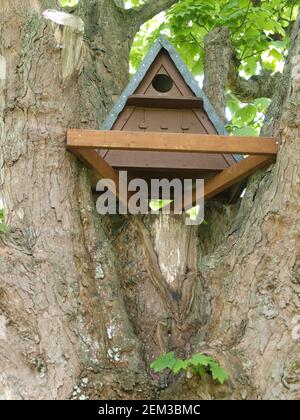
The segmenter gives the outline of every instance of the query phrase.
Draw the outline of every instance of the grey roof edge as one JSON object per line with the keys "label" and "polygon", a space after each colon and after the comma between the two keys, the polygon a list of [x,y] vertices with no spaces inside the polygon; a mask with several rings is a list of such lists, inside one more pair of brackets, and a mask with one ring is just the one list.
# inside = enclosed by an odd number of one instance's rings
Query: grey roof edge
{"label": "grey roof edge", "polygon": [[138,87],[141,82],[144,78],[147,72],[162,48],[162,45],[159,37],[151,47],[146,56],[143,60],[134,76],[133,77],[114,105],[111,112],[106,118],[101,126],[101,130],[111,130],[117,118],[124,108],[126,104],[128,97],[133,94]]}
{"label": "grey roof edge", "polygon": [[[228,133],[221,120],[205,93],[201,88],[173,45],[169,42],[165,36],[161,35],[159,37],[151,47],[142,62],[137,71],[113,107],[113,108],[102,124],[100,130],[111,130],[117,118],[124,108],[126,104],[128,97],[134,93],[145,76],[150,67],[162,49],[165,49],[169,54],[179,72],[195,95],[203,100],[203,107],[219,135],[227,135]],[[243,155],[233,155],[236,160],[239,161],[243,159]]]}

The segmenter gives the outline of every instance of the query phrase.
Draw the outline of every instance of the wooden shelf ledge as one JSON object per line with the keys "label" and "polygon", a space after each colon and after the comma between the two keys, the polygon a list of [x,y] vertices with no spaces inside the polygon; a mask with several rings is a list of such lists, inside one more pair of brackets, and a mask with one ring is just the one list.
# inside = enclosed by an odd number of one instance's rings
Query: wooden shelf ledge
{"label": "wooden shelf ledge", "polygon": [[[205,181],[204,194],[204,199],[209,199],[251,175],[257,171],[273,163],[276,159],[278,148],[276,140],[269,137],[262,138],[192,134],[181,134],[133,132],[103,131],[69,129],[67,136],[67,147],[87,166],[92,169],[98,178],[108,178],[114,180],[117,191],[117,197],[124,205],[129,198],[120,196],[118,171],[111,167],[100,155],[95,149],[108,149],[154,151],[209,153],[237,153],[250,156],[224,170],[209,180]],[[195,205],[196,192],[194,189],[191,202],[184,202],[184,209]]]}
{"label": "wooden shelf ledge", "polygon": [[243,137],[214,135],[198,134],[139,132],[111,131],[89,130],[69,129],[67,136],[67,146],[70,150],[77,149],[101,149],[114,150],[149,151],[172,152],[205,153],[254,155],[276,156],[278,152],[278,144],[274,138],[266,137]]}

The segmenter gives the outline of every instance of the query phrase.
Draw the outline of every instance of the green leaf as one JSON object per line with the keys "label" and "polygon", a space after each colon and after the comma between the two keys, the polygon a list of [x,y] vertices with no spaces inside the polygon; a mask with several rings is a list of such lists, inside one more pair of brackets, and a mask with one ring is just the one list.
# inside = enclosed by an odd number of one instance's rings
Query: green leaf
{"label": "green leaf", "polygon": [[187,360],[177,360],[174,365],[173,364],[172,370],[174,374],[178,374],[181,370],[186,370],[189,365],[189,361]]}
{"label": "green leaf", "polygon": [[200,59],[193,65],[192,70],[193,75],[197,76],[202,74],[203,70],[203,63]]}
{"label": "green leaf", "polygon": [[268,70],[272,72],[274,72],[276,69],[277,62],[278,61],[274,60],[271,62],[264,61],[263,64],[263,69]]}
{"label": "green leaf", "polygon": [[219,381],[222,385],[228,378],[228,374],[225,369],[222,368],[218,363],[214,362],[213,362],[209,365],[213,379]]}
{"label": "green leaf", "polygon": [[205,375],[207,372],[207,367],[200,365],[194,367],[194,371],[201,377]]}
{"label": "green leaf", "polygon": [[244,66],[243,65],[243,70],[247,72],[250,76],[250,74],[254,74],[256,73],[257,65],[257,59],[253,56],[254,57],[249,57],[245,60],[243,60]]}
{"label": "green leaf", "polygon": [[209,366],[210,363],[214,361],[213,360],[211,357],[201,354],[194,354],[191,359],[189,359],[190,364],[194,365],[195,366],[200,365],[205,366]]}
{"label": "green leaf", "polygon": [[288,47],[289,42],[288,38],[286,38],[280,41],[273,41],[269,44],[273,45],[276,49],[287,49]]}
{"label": "green leaf", "polygon": [[282,61],[284,58],[283,54],[275,49],[271,49],[270,51],[270,55],[276,59],[278,61]]}
{"label": "green leaf", "polygon": [[218,381],[222,384],[228,379],[228,375],[225,369],[222,368],[213,358],[206,355],[201,354],[197,354],[193,355],[190,359],[184,360],[177,360],[175,356],[174,352],[170,352],[163,355],[158,358],[151,364],[151,368],[156,372],[160,372],[166,369],[170,369],[174,374],[178,374],[182,370],[194,373],[201,377],[207,373],[211,373],[213,379]]}
{"label": "green leaf", "polygon": [[4,213],[3,208],[0,208],[0,234],[2,234],[6,232],[7,226],[3,223],[4,217]]}
{"label": "green leaf", "polygon": [[283,36],[285,36],[286,35],[285,31],[281,25],[282,24],[279,24],[275,19],[274,22],[274,27],[276,31]]}
{"label": "green leaf", "polygon": [[240,108],[240,104],[239,100],[232,95],[230,95],[229,99],[227,101],[227,105],[229,108],[231,112],[235,114]]}
{"label": "green leaf", "polygon": [[243,8],[247,8],[249,3],[249,0],[238,0],[238,7]]}
{"label": "green leaf", "polygon": [[80,0],[59,0],[60,6],[64,8],[65,7],[74,7],[78,5],[79,1]]}
{"label": "green leaf", "polygon": [[244,122],[249,122],[253,120],[256,116],[257,111],[255,106],[251,104],[239,109],[236,113],[235,116],[235,118],[239,118]]}
{"label": "green leaf", "polygon": [[171,203],[172,203],[172,200],[163,200],[155,199],[157,200],[152,200],[149,202],[149,206],[153,211],[157,211],[161,209]]}
{"label": "green leaf", "polygon": [[246,127],[234,129],[232,132],[232,135],[239,136],[258,136],[258,132],[254,128],[249,126],[244,126]]}
{"label": "green leaf", "polygon": [[172,369],[176,361],[175,355],[174,352],[170,352],[163,355],[161,356],[153,362],[150,366],[155,372],[160,372],[165,369],[170,368],[168,369]]}
{"label": "green leaf", "polygon": [[257,106],[261,106],[265,108],[269,107],[270,103],[271,103],[271,99],[270,98],[266,98],[262,97],[263,98],[258,98],[254,100],[254,105]]}
{"label": "green leaf", "polygon": [[255,99],[253,103],[255,106],[258,112],[266,113],[266,112],[269,107],[271,103],[271,99],[267,98],[257,98],[259,99]]}

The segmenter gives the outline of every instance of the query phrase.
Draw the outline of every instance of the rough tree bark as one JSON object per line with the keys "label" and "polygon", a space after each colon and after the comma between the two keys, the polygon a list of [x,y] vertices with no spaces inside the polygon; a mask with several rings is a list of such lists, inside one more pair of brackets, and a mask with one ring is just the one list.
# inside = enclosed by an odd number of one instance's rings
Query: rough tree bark
{"label": "rough tree bark", "polygon": [[223,122],[225,121],[225,96],[228,79],[229,67],[228,63],[231,63],[234,51],[230,37],[230,32],[228,28],[224,27],[217,27],[206,35],[205,40],[205,74],[204,85],[203,87],[206,94],[214,105]]}
{"label": "rough tree bark", "polygon": [[[96,214],[90,190],[90,181],[85,170],[65,149],[66,128],[73,126],[98,127],[105,114],[128,81],[128,58],[132,36],[123,17],[111,1],[82,1],[80,13],[85,23],[84,37],[77,19],[78,29],[58,24],[41,17],[43,10],[55,7],[55,1],[0,1],[1,36],[1,188],[9,232],[1,241],[0,307],[1,312],[0,391],[1,398],[71,398],[75,386],[89,386],[89,397],[98,396],[106,398],[150,396],[152,391],[140,356],[141,346],[130,325],[121,294],[113,245],[105,232],[103,223]],[[85,398],[84,390],[79,397]]]}
{"label": "rough tree bark", "polygon": [[[298,20],[286,74],[287,86],[274,98],[276,123],[269,116],[267,128],[280,137],[282,146],[277,164],[252,178],[242,203],[234,206],[212,204],[207,208],[206,217],[208,224],[199,228],[185,226],[180,217],[102,218],[96,214],[87,171],[65,149],[66,127],[96,128],[128,80],[128,56],[134,34],[142,20],[151,16],[148,8],[139,9],[139,18],[134,21],[131,13],[120,10],[120,3],[106,0],[82,1],[79,12],[85,26],[84,35],[79,20],[72,21],[77,28],[57,24],[40,16],[44,9],[55,7],[55,0],[0,0],[0,189],[4,202],[8,232],[0,241],[0,399],[127,398],[181,397],[194,398],[300,398],[299,342],[295,329],[300,309],[299,220],[300,42]],[[192,380],[150,376],[149,361],[163,352],[174,349],[183,356],[199,350],[213,354],[229,371],[230,379],[225,386],[217,386],[208,377],[200,384]],[[160,11],[176,1],[160,1]]]}

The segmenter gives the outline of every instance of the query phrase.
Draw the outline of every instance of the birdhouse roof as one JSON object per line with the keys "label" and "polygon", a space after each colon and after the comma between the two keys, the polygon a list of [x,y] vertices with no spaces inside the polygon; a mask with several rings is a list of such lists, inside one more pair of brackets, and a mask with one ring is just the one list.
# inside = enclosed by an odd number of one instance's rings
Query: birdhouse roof
{"label": "birdhouse roof", "polygon": [[129,97],[134,93],[144,78],[154,61],[162,50],[166,50],[174,63],[177,69],[194,94],[203,101],[203,107],[211,122],[214,126],[218,134],[222,135],[227,134],[226,130],[223,124],[211,103],[185,64],[172,44],[162,35],[161,35],[152,46],[133,77],[115,104],[112,110],[103,123],[101,127],[102,130],[111,130],[119,115],[123,110]]}

